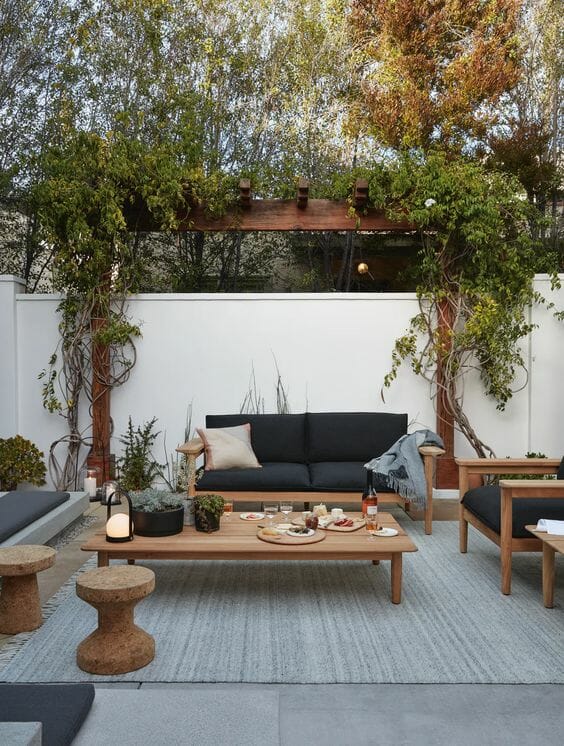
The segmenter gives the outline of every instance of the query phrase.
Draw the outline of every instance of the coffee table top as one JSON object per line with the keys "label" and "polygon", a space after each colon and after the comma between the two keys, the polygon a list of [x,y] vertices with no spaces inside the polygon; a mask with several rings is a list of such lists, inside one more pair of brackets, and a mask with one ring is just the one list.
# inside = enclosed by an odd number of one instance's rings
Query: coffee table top
{"label": "coffee table top", "polygon": [[[241,520],[239,512],[234,512],[229,519],[222,518],[220,531],[209,534],[196,531],[193,526],[185,526],[181,533],[164,537],[147,537],[135,535],[133,541],[120,543],[106,542],[104,529],[95,534],[80,548],[85,551],[106,553],[111,558],[178,559],[355,559],[391,558],[391,554],[417,551],[417,547],[390,513],[379,513],[379,524],[397,529],[399,533],[396,537],[369,537],[364,527],[353,533],[326,532],[326,540],[315,544],[289,546],[262,542],[256,535],[259,525],[265,525],[265,521],[252,522]],[[360,513],[346,513],[354,517],[360,517]]]}
{"label": "coffee table top", "polygon": [[543,542],[549,545],[553,549],[558,552],[564,554],[564,536],[552,534],[548,534],[546,531],[536,531],[536,525],[529,525],[525,526],[526,530],[527,530]]}

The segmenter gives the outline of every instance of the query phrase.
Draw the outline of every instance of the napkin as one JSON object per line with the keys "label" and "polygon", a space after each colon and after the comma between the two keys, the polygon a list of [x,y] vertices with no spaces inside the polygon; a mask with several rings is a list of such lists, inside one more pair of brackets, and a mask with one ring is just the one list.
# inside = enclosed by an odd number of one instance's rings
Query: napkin
{"label": "napkin", "polygon": [[539,519],[537,526],[537,531],[545,531],[550,534],[557,535],[564,535],[564,520],[559,520]]}

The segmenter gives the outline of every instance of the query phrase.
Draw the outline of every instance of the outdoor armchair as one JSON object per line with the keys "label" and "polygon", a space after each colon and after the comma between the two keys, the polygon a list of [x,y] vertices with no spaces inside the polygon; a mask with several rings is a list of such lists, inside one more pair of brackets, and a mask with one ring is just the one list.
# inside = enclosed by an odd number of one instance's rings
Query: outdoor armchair
{"label": "outdoor armchair", "polygon": [[[469,523],[500,547],[501,571],[501,589],[503,594],[511,594],[512,552],[542,551],[542,545],[539,539],[533,537],[524,527],[528,524],[536,524],[540,518],[564,519],[564,468],[559,459],[532,458],[512,459],[499,459],[477,458],[473,459],[456,459],[459,469],[459,487],[460,491],[459,524],[460,552],[467,553]],[[504,474],[557,474],[557,480],[527,479],[501,480],[499,485],[487,485],[468,489],[471,475],[500,475]]]}

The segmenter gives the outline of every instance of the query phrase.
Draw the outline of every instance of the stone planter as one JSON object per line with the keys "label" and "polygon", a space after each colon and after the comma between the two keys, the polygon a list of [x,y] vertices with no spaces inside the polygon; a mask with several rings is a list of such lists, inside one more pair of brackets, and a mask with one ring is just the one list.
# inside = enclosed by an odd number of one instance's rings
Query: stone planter
{"label": "stone planter", "polygon": [[149,512],[137,510],[132,510],[132,518],[134,526],[134,534],[142,536],[167,536],[176,534],[182,532],[184,523],[184,508],[180,507],[172,510],[153,512]]}

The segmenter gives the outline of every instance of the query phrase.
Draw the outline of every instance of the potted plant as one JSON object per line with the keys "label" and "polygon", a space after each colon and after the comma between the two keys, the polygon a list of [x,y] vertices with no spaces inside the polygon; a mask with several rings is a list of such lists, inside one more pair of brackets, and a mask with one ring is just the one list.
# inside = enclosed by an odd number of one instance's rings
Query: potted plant
{"label": "potted plant", "polygon": [[17,489],[18,483],[25,482],[38,486],[45,484],[46,467],[43,458],[44,454],[40,451],[35,444],[19,435],[5,439],[0,438],[0,491],[9,491]]}
{"label": "potted plant", "polygon": [[181,496],[162,490],[147,489],[131,494],[132,506],[132,518],[134,526],[134,533],[141,536],[167,536],[179,533],[183,530],[184,512],[183,502]]}
{"label": "potted plant", "polygon": [[195,524],[196,530],[210,533],[219,530],[220,524],[220,518],[223,512],[224,504],[224,499],[219,495],[213,493],[194,496]]}

